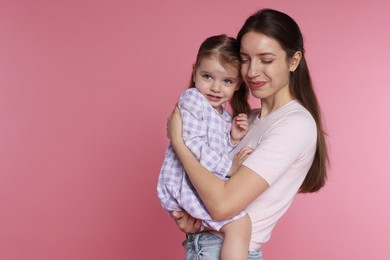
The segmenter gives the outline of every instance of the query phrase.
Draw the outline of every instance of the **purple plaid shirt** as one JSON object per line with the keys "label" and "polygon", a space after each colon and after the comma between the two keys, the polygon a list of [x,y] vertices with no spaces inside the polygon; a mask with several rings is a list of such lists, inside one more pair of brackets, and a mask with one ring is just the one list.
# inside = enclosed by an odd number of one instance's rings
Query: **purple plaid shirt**
{"label": "purple plaid shirt", "polygon": [[[202,165],[222,179],[224,179],[231,166],[232,162],[227,155],[233,147],[230,142],[230,134],[232,117],[227,110],[223,109],[223,113],[219,114],[208,102],[204,96],[195,88],[190,88],[183,92],[178,102],[183,122],[183,138],[185,143]],[[157,190],[158,196],[163,207],[168,212],[184,210],[194,217],[203,220],[203,225],[218,230],[224,225],[246,214],[243,212],[231,219],[222,221],[214,221],[210,216],[187,176],[180,161],[169,144],[166,151],[165,158],[160,173]]]}

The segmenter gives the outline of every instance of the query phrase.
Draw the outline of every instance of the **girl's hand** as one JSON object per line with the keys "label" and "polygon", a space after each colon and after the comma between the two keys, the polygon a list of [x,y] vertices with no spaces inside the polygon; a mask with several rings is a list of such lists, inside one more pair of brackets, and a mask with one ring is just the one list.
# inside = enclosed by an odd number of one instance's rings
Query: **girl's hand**
{"label": "girl's hand", "polygon": [[200,231],[201,225],[201,221],[198,219],[193,218],[193,217],[186,212],[184,211],[174,211],[172,214],[173,218],[175,221],[180,230],[185,233],[196,233]]}
{"label": "girl's hand", "polygon": [[249,147],[243,147],[240,151],[235,154],[233,158],[232,165],[227,175],[228,176],[230,177],[236,173],[238,169],[242,164],[245,159],[254,151],[254,149]]}
{"label": "girl's hand", "polygon": [[236,144],[237,143],[247,134],[248,130],[248,118],[246,114],[242,113],[241,113],[234,117],[232,123],[231,136],[231,140],[232,144]]}
{"label": "girl's hand", "polygon": [[178,107],[176,105],[174,109],[172,112],[169,116],[167,120],[167,136],[171,141],[172,142],[177,139],[182,140],[182,121],[180,111]]}

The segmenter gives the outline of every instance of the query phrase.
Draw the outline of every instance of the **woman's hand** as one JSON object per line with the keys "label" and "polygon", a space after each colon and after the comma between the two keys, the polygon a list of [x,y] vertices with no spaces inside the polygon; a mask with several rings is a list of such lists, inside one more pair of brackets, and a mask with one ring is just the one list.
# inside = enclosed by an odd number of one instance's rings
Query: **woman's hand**
{"label": "woman's hand", "polygon": [[175,221],[180,230],[185,233],[195,233],[200,231],[201,223],[202,222],[198,219],[193,218],[193,217],[186,212],[184,211],[174,211],[172,214],[173,218]]}
{"label": "woman's hand", "polygon": [[242,164],[247,157],[254,151],[254,149],[249,147],[243,147],[240,151],[235,154],[233,158],[232,165],[227,175],[228,176],[230,177],[236,173],[238,169]]}
{"label": "woman's hand", "polygon": [[180,111],[177,105],[172,112],[169,116],[167,120],[167,136],[171,141],[172,142],[178,139],[181,140],[182,140],[182,121]]}

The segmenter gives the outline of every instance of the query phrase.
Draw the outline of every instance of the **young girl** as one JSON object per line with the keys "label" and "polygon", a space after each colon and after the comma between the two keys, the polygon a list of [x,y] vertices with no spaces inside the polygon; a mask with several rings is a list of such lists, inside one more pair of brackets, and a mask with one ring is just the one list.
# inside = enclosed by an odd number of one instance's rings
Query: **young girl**
{"label": "young girl", "polygon": [[[234,39],[223,34],[206,39],[201,45],[194,65],[190,87],[181,96],[178,103],[183,120],[183,137],[187,146],[203,166],[223,180],[230,177],[228,172],[232,165],[232,161],[227,154],[234,148],[247,132],[248,127],[247,114],[250,110],[247,99],[248,91],[240,76],[240,62],[238,42]],[[222,232],[224,236],[221,259],[247,259],[248,253],[251,229],[250,219],[244,210],[228,220],[216,221],[210,216],[187,176],[180,161],[169,144],[159,177],[157,190],[159,198],[164,209],[171,213],[175,211],[185,211],[194,217],[202,220],[202,230],[204,228]],[[223,106],[230,101],[233,112],[234,119]],[[205,259],[216,259],[214,255],[207,255]]]}

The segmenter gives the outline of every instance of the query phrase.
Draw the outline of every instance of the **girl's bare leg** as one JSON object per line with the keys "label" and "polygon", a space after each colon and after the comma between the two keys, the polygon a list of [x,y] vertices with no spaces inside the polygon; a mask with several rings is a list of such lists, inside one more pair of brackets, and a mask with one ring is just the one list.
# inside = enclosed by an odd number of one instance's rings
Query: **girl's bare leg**
{"label": "girl's bare leg", "polygon": [[239,219],[233,221],[223,226],[220,230],[224,235],[224,241],[222,246],[221,255],[221,260],[248,260],[249,244],[251,236],[251,222],[250,218],[247,213],[245,216]]}

